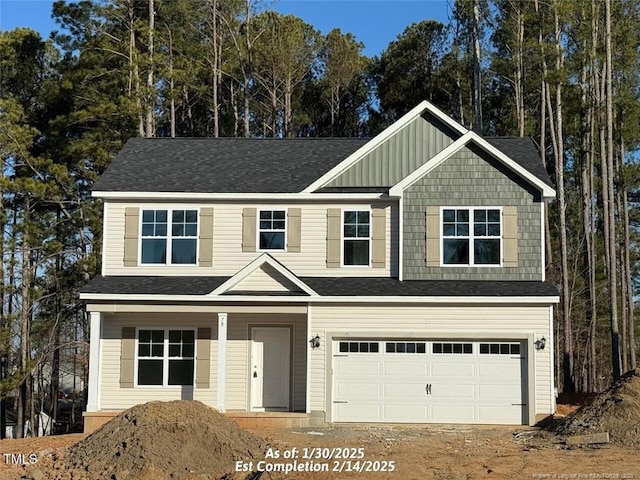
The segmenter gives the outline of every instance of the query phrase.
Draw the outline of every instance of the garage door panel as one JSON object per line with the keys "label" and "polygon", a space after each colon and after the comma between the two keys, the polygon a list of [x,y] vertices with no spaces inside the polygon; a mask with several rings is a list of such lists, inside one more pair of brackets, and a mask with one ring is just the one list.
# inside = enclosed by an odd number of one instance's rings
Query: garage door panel
{"label": "garage door panel", "polygon": [[403,359],[395,360],[385,362],[383,369],[385,375],[392,377],[409,377],[422,376],[426,377],[428,374],[428,364],[420,362],[409,363]]}
{"label": "garage door panel", "polygon": [[431,384],[431,397],[435,400],[447,399],[455,402],[459,402],[463,399],[476,399],[476,385],[470,384],[451,384],[447,385],[437,384]]}
{"label": "garage door panel", "polygon": [[452,361],[448,362],[441,362],[435,361],[431,365],[431,378],[434,379],[441,378],[448,379],[452,377],[459,378],[463,378],[465,377],[472,378],[476,376],[476,371],[475,364],[468,362],[464,362],[457,363]]}
{"label": "garage door panel", "polygon": [[360,404],[356,405],[344,404],[336,404],[335,409],[337,418],[350,419],[348,418],[357,419],[351,421],[366,422],[380,422],[382,410],[382,405],[367,405]]}
{"label": "garage door panel", "polygon": [[415,383],[406,383],[398,382],[396,383],[385,383],[383,389],[384,397],[389,398],[396,397],[408,399],[418,398],[422,398],[426,396],[426,382]]}
{"label": "garage door panel", "polygon": [[522,395],[522,391],[520,385],[504,384],[483,384],[479,386],[479,399],[484,400],[496,400],[507,399],[511,402],[516,400],[520,402]]}
{"label": "garage door panel", "polygon": [[449,423],[457,423],[472,422],[476,420],[475,415],[475,406],[454,405],[447,404],[443,405],[434,405],[431,407],[432,415],[432,422]]}
{"label": "garage door panel", "polygon": [[389,422],[414,422],[418,419],[428,418],[428,406],[424,405],[385,405],[383,409],[383,420]]}
{"label": "garage door panel", "polygon": [[[359,359],[349,359],[352,361],[342,361],[337,363],[336,374],[340,376],[352,376],[358,378],[365,376],[371,376],[378,377],[382,371],[382,363],[380,360],[368,361],[364,360],[357,358]],[[346,359],[350,357],[342,357]]]}
{"label": "garage door panel", "polygon": [[497,406],[479,406],[478,409],[479,414],[478,417],[478,421],[482,423],[488,423],[511,424],[515,425],[522,424],[522,420],[521,409],[517,408],[508,408]]}
{"label": "garage door panel", "polygon": [[496,362],[486,363],[479,363],[479,376],[486,379],[495,378],[503,379],[506,383],[510,380],[521,378],[521,360],[506,359],[509,363],[504,362],[500,363]]}
{"label": "garage door panel", "polygon": [[361,382],[353,381],[355,382],[342,382],[336,385],[335,398],[339,400],[349,398],[355,398],[361,401],[366,398],[380,399],[383,386],[378,383],[366,382],[359,381]]}

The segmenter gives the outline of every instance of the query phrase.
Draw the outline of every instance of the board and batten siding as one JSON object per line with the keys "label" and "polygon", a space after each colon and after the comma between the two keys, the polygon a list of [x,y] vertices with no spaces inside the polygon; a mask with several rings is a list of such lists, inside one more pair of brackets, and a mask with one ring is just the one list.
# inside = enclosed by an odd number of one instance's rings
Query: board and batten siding
{"label": "board and batten siding", "polygon": [[249,407],[249,374],[251,327],[286,326],[293,326],[292,336],[293,342],[291,351],[292,355],[291,371],[293,382],[292,388],[293,396],[293,410],[305,412],[306,406],[306,368],[307,362],[306,345],[306,315],[286,314],[252,314],[230,313],[228,317],[227,336],[227,347],[226,410],[246,411]]}
{"label": "board and batten siding", "polygon": [[186,399],[191,399],[189,393],[183,393],[182,387],[146,387],[120,388],[120,366],[122,338],[122,328],[127,327],[169,329],[184,329],[211,328],[209,388],[202,389],[193,388],[192,392],[193,400],[198,400],[208,405],[215,407],[217,403],[217,390],[216,386],[217,368],[217,315],[208,313],[119,313],[115,314],[103,313],[103,332],[100,373],[100,408],[104,411],[113,410],[117,411],[126,409],[138,404],[156,400],[163,401]]}
{"label": "board and batten siding", "polygon": [[367,154],[344,172],[327,184],[328,187],[356,186],[393,186],[456,140],[461,135],[453,131],[439,120],[429,113],[425,112]]}
{"label": "board and batten siding", "polygon": [[[312,306],[311,314],[312,330],[322,338],[319,348],[312,350],[310,369],[311,401],[310,410],[325,412],[332,406],[325,405],[327,382],[331,380],[331,372],[326,370],[331,363],[326,347],[330,339],[326,335],[341,332],[349,332],[349,338],[358,338],[358,334],[368,338],[408,338],[447,339],[447,335],[455,335],[470,339],[489,339],[493,335],[533,335],[537,338],[544,336],[549,340],[549,306],[484,306],[480,305],[460,306],[399,305],[365,305],[317,304]],[[529,385],[535,385],[535,414],[552,414],[551,383],[551,348],[534,352],[535,380],[529,380]]]}
{"label": "board and batten siding", "polygon": [[[218,204],[214,203],[190,204],[183,203],[151,204],[115,201],[108,201],[104,243],[105,255],[104,271],[106,275],[209,275],[232,276],[262,253],[258,251],[243,252],[242,244],[243,222],[243,209],[248,207],[259,209],[272,209],[301,208],[300,220],[301,228],[300,251],[289,252],[269,251],[271,255],[299,276],[398,276],[397,234],[398,216],[396,205],[379,201],[372,204],[323,204],[315,203],[290,205],[231,203]],[[212,267],[188,265],[140,265],[136,267],[124,266],[125,212],[126,207],[136,207],[149,209],[158,208],[192,208],[209,207],[213,208],[213,244]],[[385,268],[346,267],[340,268],[327,268],[326,261],[327,208],[356,209],[368,209],[372,207],[384,208],[386,216]],[[392,236],[392,225],[396,228]]]}
{"label": "board and batten siding", "polygon": [[[498,162],[474,147],[464,147],[405,190],[403,198],[403,280],[528,280],[541,281],[543,276],[541,231],[544,227],[541,223],[542,204],[539,195]],[[427,228],[426,223],[427,207],[457,207],[517,207],[517,266],[490,267],[438,266],[427,266],[426,255]],[[440,237],[441,229],[439,224],[438,239],[440,250],[442,246]]]}

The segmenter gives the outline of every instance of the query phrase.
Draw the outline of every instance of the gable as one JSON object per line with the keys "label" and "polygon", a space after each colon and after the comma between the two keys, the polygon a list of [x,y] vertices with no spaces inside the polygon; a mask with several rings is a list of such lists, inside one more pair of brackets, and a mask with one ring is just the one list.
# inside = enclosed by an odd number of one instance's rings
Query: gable
{"label": "gable", "polygon": [[248,275],[248,276],[226,291],[225,294],[244,294],[248,293],[275,294],[294,294],[305,295],[301,288],[278,271],[272,266],[268,264],[263,264]]}
{"label": "gable", "polygon": [[[541,192],[488,153],[472,143],[452,154],[405,189],[403,195],[403,280],[469,280],[488,281],[501,280],[516,281],[520,280],[539,281],[544,278],[544,266],[542,262],[544,243],[541,236],[544,231],[543,218],[543,198]],[[439,248],[441,238],[440,207],[479,207],[516,208],[517,214],[517,262],[516,266],[507,266],[506,261],[501,268],[481,266],[430,266],[427,242],[433,237]],[[427,226],[430,207],[436,207],[435,236],[428,233],[434,231],[434,226]],[[439,264],[440,252],[435,255]]]}
{"label": "gable", "polygon": [[364,156],[344,172],[327,184],[328,187],[341,187],[390,186],[394,185],[421,166],[460,137],[460,133],[454,130],[428,111],[424,111],[401,129]]}

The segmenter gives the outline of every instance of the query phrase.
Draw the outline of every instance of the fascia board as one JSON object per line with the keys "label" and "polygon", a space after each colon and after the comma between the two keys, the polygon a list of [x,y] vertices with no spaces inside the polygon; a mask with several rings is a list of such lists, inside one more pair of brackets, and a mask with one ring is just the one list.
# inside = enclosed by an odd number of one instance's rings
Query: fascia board
{"label": "fascia board", "polygon": [[264,201],[268,200],[289,201],[351,201],[355,200],[372,201],[387,197],[386,193],[263,193],[216,193],[194,192],[142,192],[112,191],[93,191],[91,195],[95,198],[101,198],[107,200],[161,200],[165,201],[172,200],[195,201],[199,200],[234,201]]}
{"label": "fascia board", "polygon": [[230,303],[242,302],[253,303],[279,303],[283,302],[290,303],[384,303],[407,304],[542,304],[547,305],[560,303],[559,296],[514,296],[504,297],[476,296],[462,297],[440,296],[407,297],[395,296],[320,296],[313,298],[305,297],[259,296],[246,296],[242,295],[234,296],[191,295],[115,294],[81,293],[80,300],[144,302],[150,301],[169,302],[197,302]]}

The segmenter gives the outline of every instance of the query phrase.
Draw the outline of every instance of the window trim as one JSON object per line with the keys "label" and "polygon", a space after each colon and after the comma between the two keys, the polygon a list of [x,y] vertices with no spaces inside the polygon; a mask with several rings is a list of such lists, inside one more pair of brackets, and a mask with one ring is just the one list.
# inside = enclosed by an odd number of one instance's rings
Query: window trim
{"label": "window trim", "polygon": [[[345,207],[341,208],[340,240],[340,268],[354,268],[359,269],[368,268],[372,268],[372,209],[370,205],[365,206],[367,207]],[[362,212],[366,211],[369,215],[369,234],[366,239],[368,242],[368,263],[364,265],[348,265],[344,263],[344,244],[346,239],[357,239],[357,238],[364,239],[364,237],[349,237],[345,238],[344,234],[345,214],[347,212],[351,212],[353,211],[358,212],[362,211]]]}
{"label": "window trim", "polygon": [[[288,217],[288,208],[286,207],[275,206],[268,208],[256,208],[256,252],[268,252],[272,253],[283,252],[287,252],[288,248],[288,230],[289,226]],[[260,246],[260,213],[264,211],[268,211],[272,212],[277,211],[284,211],[284,217],[285,227],[283,231],[284,237],[284,249],[261,249]],[[280,232],[280,230],[263,230],[266,231],[271,231]]]}
{"label": "window trim", "polygon": [[[503,206],[440,206],[439,225],[440,261],[440,267],[451,268],[499,268],[503,267],[504,257],[504,231]],[[469,236],[460,238],[467,238],[469,241],[469,263],[465,264],[450,264],[444,263],[444,227],[443,214],[444,210],[465,210],[469,211]],[[474,221],[473,221],[475,210],[498,210],[500,219],[500,236],[475,237],[473,233]],[[495,264],[475,264],[473,243],[476,238],[483,239],[498,239],[500,243],[499,254],[499,262]],[[445,237],[449,239],[455,237]]]}
{"label": "window trim", "polygon": [[[150,267],[154,268],[171,266],[174,267],[184,267],[191,268],[199,266],[200,233],[201,223],[201,210],[199,206],[175,206],[171,207],[163,206],[139,206],[139,215],[138,262],[138,266],[143,267]],[[166,241],[166,259],[165,263],[142,263],[142,242],[143,238],[161,238],[159,237],[144,237],[142,232],[144,212],[149,210],[153,211],[162,210],[167,210],[167,235],[163,237]],[[172,232],[172,228],[173,222],[172,218],[173,211],[178,211],[180,210],[184,211],[191,210],[196,210],[196,235],[193,237],[187,237],[181,236],[173,237]],[[171,263],[171,255],[172,241],[175,237],[177,239],[192,238],[196,240],[195,255],[195,263],[191,264],[181,263]]]}
{"label": "window trim", "polygon": [[[197,328],[193,327],[183,327],[175,326],[169,327],[147,326],[136,327],[135,336],[134,377],[134,388],[167,389],[173,389],[177,390],[185,388],[191,388],[195,389],[197,367],[196,362],[198,353],[197,350],[198,339],[197,334]],[[193,331],[194,335],[194,346],[193,363],[194,365],[192,383],[191,385],[168,385],[169,365],[169,332],[174,330],[187,331]],[[164,332],[162,362],[163,360],[163,385],[138,385],[139,358],[139,334],[140,330],[160,330]],[[175,359],[180,359],[184,357],[171,357]],[[149,357],[142,357],[144,359]]]}

